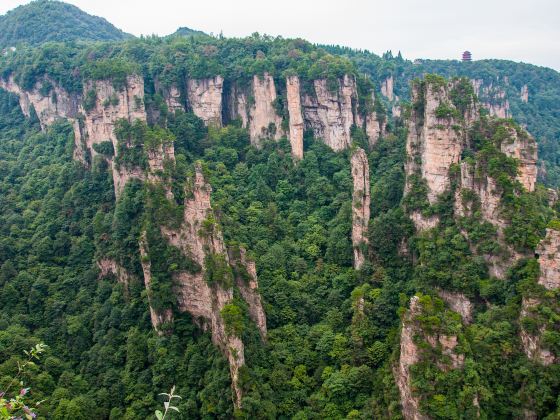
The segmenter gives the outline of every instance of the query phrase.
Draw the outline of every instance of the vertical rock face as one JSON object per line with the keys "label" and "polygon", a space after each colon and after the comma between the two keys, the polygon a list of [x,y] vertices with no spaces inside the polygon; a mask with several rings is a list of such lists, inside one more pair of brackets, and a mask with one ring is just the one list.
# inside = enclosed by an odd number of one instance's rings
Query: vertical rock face
{"label": "vertical rock face", "polygon": [[439,117],[442,107],[458,112],[450,100],[450,91],[453,87],[452,82],[444,85],[426,82],[425,88],[421,91],[422,87],[414,87],[412,94],[413,103],[420,103],[424,106],[414,107],[411,118],[408,125],[409,131],[407,139],[407,154],[408,158],[406,166],[407,176],[411,176],[417,171],[426,182],[428,189],[427,197],[431,205],[437,201],[438,196],[450,187],[449,170],[451,165],[459,162],[465,141],[464,125],[469,126],[477,115],[473,103],[463,115],[464,123],[453,116]]}
{"label": "vertical rock face", "polygon": [[163,334],[165,326],[173,322],[173,314],[171,309],[156,310],[153,306],[151,300],[151,285],[152,281],[151,264],[149,260],[146,239],[144,234],[139,243],[139,247],[145,287],[148,294],[148,299],[150,315],[152,325],[159,335]]}
{"label": "vertical rock face", "polygon": [[303,158],[303,145],[304,123],[301,108],[300,83],[298,76],[289,76],[286,81],[287,95],[287,102],[289,117],[289,136],[293,158],[299,160]]}
{"label": "vertical rock face", "polygon": [[129,285],[132,279],[132,275],[125,269],[113,259],[107,258],[103,258],[97,261],[97,265],[100,271],[99,278],[103,278],[107,277],[111,275],[115,276],[119,283],[123,284],[125,293],[126,295],[128,292]]}
{"label": "vertical rock face", "polygon": [[472,303],[465,295],[461,293],[451,292],[443,290],[439,290],[438,295],[447,303],[451,310],[460,314],[464,324],[470,324],[472,321],[472,311],[473,307]]}
{"label": "vertical rock face", "polygon": [[330,90],[326,79],[314,80],[315,96],[308,95],[304,95],[303,102],[303,110],[306,127],[313,130],[315,137],[323,139],[324,143],[336,151],[342,150],[350,146],[351,142],[350,133],[350,129],[354,122],[354,103],[357,98],[355,80],[347,75],[338,81],[338,87],[333,91]]}
{"label": "vertical rock face", "polygon": [[420,413],[419,406],[420,403],[419,398],[413,395],[412,386],[412,379],[410,369],[411,366],[419,362],[420,358],[420,352],[414,340],[416,333],[415,327],[413,321],[414,317],[421,313],[419,306],[419,298],[415,296],[411,298],[409,311],[403,319],[401,332],[399,365],[396,370],[396,383],[400,393],[402,410],[403,417],[407,420],[427,420],[428,417]]}
{"label": "vertical rock face", "polygon": [[[537,282],[547,290],[558,290],[560,287],[560,231],[553,229],[547,229],[545,238],[540,243],[535,252],[539,256],[540,274]],[[523,326],[523,321],[520,336],[527,357],[544,365],[548,365],[560,361],[560,355],[555,355],[541,343],[546,329],[546,324],[541,323],[537,323],[536,331],[527,331]],[[542,303],[541,299],[534,297],[524,297],[522,301],[521,315],[521,321],[525,318],[533,318],[535,313],[539,313],[539,307]]]}
{"label": "vertical rock face", "polygon": [[245,249],[241,248],[237,250],[229,248],[228,253],[229,259],[234,268],[235,276],[235,281],[242,297],[248,305],[249,313],[251,318],[256,325],[263,340],[266,340],[267,332],[266,316],[264,310],[261,297],[258,291],[258,283],[255,262],[247,258]]}
{"label": "vertical rock face", "polygon": [[520,95],[521,101],[524,103],[528,103],[529,98],[529,94],[528,87],[526,84],[521,88]]}
{"label": "vertical rock face", "polygon": [[[461,153],[466,142],[466,134],[469,128],[477,117],[477,112],[472,99],[461,116],[458,109],[452,103],[450,94],[456,82],[431,82],[427,80],[424,84],[413,86],[412,95],[413,108],[408,125],[408,133],[406,146],[407,154],[407,161],[405,165],[406,179],[405,194],[412,189],[411,181],[418,176],[427,184],[427,199],[431,205],[437,203],[438,196],[450,188],[449,170],[452,164],[458,164],[461,158]],[[415,212],[412,217],[418,231],[437,224],[437,218],[432,217],[426,220],[420,212]]]}
{"label": "vertical rock face", "polygon": [[6,80],[0,78],[0,87],[19,96],[20,107],[24,115],[28,117],[31,115],[31,109],[34,108],[42,128],[44,129],[49,125],[59,119],[68,118],[75,118],[78,112],[78,107],[79,99],[77,95],[72,95],[58,85],[47,77],[45,77],[35,85],[31,91],[26,91],[20,88],[14,80],[12,75]]}
{"label": "vertical rock face", "polygon": [[216,77],[205,79],[191,79],[187,80],[187,95],[190,106],[194,114],[203,120],[207,124],[213,124],[218,126],[222,126],[222,109],[223,81],[223,76],[214,76]]}
{"label": "vertical rock face", "polygon": [[354,267],[359,270],[365,261],[364,248],[368,243],[367,232],[370,215],[370,185],[369,166],[367,156],[363,149],[359,148],[351,155],[351,167],[353,182],[352,224],[352,240],[354,252]]}
{"label": "vertical rock face", "polygon": [[272,139],[277,140],[281,138],[282,134],[282,118],[276,112],[274,104],[277,97],[275,85],[273,77],[267,73],[261,76],[254,75],[252,82],[253,103],[249,110],[249,131],[252,144],[258,147],[263,139]]}
{"label": "vertical rock face", "polygon": [[545,287],[548,290],[552,290],[560,288],[560,231],[550,228],[546,230],[546,236],[544,240],[542,240],[536,250],[536,254],[539,255],[540,273],[538,283]]}
{"label": "vertical rock face", "polygon": [[509,157],[515,158],[519,160],[518,173],[518,179],[527,191],[531,192],[534,191],[537,177],[537,146],[535,140],[528,133],[523,130],[519,132],[513,128],[508,128],[509,138],[501,142],[501,151]]}
{"label": "vertical rock face", "polygon": [[[266,319],[260,296],[257,290],[258,286],[255,265],[247,259],[244,250],[240,250],[233,263],[226,250],[221,232],[216,222],[210,199],[211,187],[204,178],[201,167],[197,164],[195,175],[186,191],[183,220],[179,229],[161,228],[161,232],[170,244],[178,248],[202,268],[200,272],[181,272],[175,276],[175,291],[179,311],[190,313],[200,326],[211,331],[213,341],[221,350],[229,361],[235,405],[240,407],[242,395],[238,382],[239,368],[244,365],[244,346],[239,337],[233,332],[229,331],[221,312],[233,299],[233,282],[229,279],[230,267],[234,267],[235,281],[243,298],[247,301],[251,317],[255,322],[264,340],[266,336]],[[219,281],[209,281],[207,277],[211,275],[215,264],[223,264],[224,278]]]}
{"label": "vertical rock face", "polygon": [[[84,98],[91,98],[87,108],[83,103],[80,109],[84,116],[83,125],[79,124],[79,130],[75,130],[76,136],[76,148],[85,147],[92,157],[97,154],[92,145],[111,140],[116,155],[118,151],[118,142],[114,130],[115,123],[120,119],[125,119],[132,122],[138,119],[146,121],[147,117],[144,105],[144,83],[143,78],[137,75],[128,75],[125,86],[121,89],[115,89],[112,82],[107,80],[88,81],[84,87]],[[118,168],[112,161],[113,177],[116,197],[120,195],[129,179],[134,178],[143,178],[143,170],[137,169]]]}
{"label": "vertical rock face", "polygon": [[381,84],[381,91],[382,95],[386,97],[389,101],[393,101],[394,97],[393,89],[394,87],[394,80],[392,75],[386,78]]}
{"label": "vertical rock face", "polygon": [[[411,367],[420,361],[435,357],[429,349],[430,346],[435,352],[434,354],[441,353],[435,360],[437,367],[443,371],[461,368],[464,363],[464,354],[459,353],[457,348],[458,342],[458,336],[435,332],[429,334],[424,331],[418,317],[422,316],[424,310],[419,296],[413,296],[410,301],[409,309],[403,317],[400,340],[400,351],[399,362],[394,371],[396,383],[400,393],[403,418],[407,420],[426,420],[430,418],[420,412],[420,401],[418,396],[414,395],[412,380]],[[423,345],[418,345],[420,339]],[[445,358],[449,362],[442,362]]]}

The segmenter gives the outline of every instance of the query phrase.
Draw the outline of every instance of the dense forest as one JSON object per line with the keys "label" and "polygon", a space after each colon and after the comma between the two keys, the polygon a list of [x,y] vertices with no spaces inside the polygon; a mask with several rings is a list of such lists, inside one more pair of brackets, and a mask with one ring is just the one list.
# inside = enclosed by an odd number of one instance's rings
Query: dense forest
{"label": "dense forest", "polygon": [[[0,418],[81,419],[153,419],[172,388],[178,396],[166,418],[203,419],[535,418],[554,419],[560,417],[560,274],[560,224],[555,186],[560,182],[558,156],[560,96],[557,71],[498,60],[467,63],[430,61],[415,64],[397,57],[256,34],[242,39],[209,36],[184,28],[171,37],[129,38],[117,29],[61,2],[37,1],[1,16],[0,46],[18,45],[0,59],[0,370]],[[479,79],[505,90],[513,119],[491,115],[470,79]],[[60,9],[66,13],[27,26],[25,34],[14,31],[14,22],[33,22],[34,13]],[[74,34],[58,30],[59,39],[44,35],[73,19],[81,21]],[[389,76],[395,81],[389,95],[386,84]],[[518,95],[528,85],[528,102]]]}

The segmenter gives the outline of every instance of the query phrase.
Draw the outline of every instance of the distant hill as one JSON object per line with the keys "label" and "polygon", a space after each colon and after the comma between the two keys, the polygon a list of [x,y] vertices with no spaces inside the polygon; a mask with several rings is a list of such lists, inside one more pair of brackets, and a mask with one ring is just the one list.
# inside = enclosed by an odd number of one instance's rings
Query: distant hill
{"label": "distant hill", "polygon": [[132,36],[120,30],[103,18],[90,15],[70,4],[52,0],[36,0],[26,5],[20,6],[0,16],[0,49],[23,43],[35,45],[50,41],[74,41],[78,40],[95,41],[102,41],[119,40],[132,37]]}
{"label": "distant hill", "polygon": [[169,35],[170,37],[177,36],[207,36],[207,34],[201,31],[193,29],[186,27],[179,27],[174,33]]}

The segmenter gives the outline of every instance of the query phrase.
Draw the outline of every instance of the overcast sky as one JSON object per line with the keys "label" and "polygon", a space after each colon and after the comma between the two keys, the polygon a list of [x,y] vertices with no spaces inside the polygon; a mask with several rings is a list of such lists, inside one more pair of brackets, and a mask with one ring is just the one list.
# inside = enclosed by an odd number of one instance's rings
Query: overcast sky
{"label": "overcast sky", "polygon": [[[301,37],[315,43],[336,44],[365,49],[380,54],[387,50],[400,51],[406,59],[431,58],[450,59],[459,58],[462,50],[471,50],[474,59],[491,58],[509,59],[560,69],[560,0],[306,0],[155,0],[67,0],[89,13],[103,17],[121,29],[134,35],[147,34],[167,35],[182,26],[217,34],[221,32],[226,36],[244,36],[256,32],[287,37]],[[0,15],[29,0],[0,0]]]}

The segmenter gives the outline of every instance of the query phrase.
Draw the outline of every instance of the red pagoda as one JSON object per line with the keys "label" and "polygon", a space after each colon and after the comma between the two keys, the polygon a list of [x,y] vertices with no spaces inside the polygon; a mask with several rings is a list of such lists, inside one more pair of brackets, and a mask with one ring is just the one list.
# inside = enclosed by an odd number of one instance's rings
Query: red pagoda
{"label": "red pagoda", "polygon": [[462,55],[462,61],[464,62],[468,62],[472,61],[472,56],[470,51],[464,51]]}

